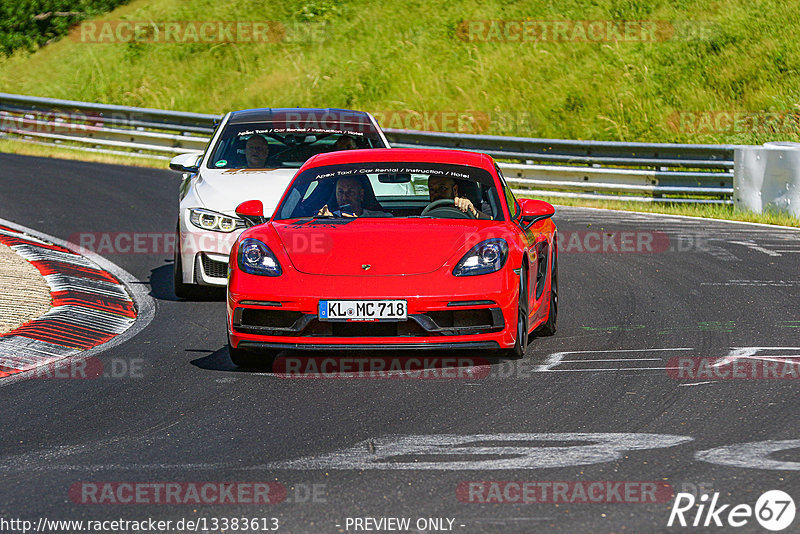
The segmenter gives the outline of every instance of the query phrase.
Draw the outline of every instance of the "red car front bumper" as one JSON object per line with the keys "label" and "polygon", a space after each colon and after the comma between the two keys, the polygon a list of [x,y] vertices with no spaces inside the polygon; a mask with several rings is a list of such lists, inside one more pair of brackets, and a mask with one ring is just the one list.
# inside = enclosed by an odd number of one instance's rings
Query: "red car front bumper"
{"label": "red car front bumper", "polygon": [[[279,277],[267,277],[249,274],[233,268],[228,285],[227,326],[230,342],[236,348],[321,350],[394,349],[507,349],[515,344],[519,279],[509,262],[498,272],[481,276],[455,277],[445,268],[427,274],[403,276],[336,276],[303,274],[290,267]],[[319,300],[403,299],[407,301],[408,320],[399,322],[357,322],[335,323],[320,321],[318,315]]]}

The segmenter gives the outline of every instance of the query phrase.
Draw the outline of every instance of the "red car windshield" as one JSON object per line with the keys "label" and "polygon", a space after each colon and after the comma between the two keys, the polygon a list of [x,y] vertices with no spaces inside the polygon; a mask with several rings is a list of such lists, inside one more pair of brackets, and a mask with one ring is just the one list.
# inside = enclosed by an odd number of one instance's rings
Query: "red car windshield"
{"label": "red car windshield", "polygon": [[312,217],[363,217],[374,218],[397,217],[467,219],[471,218],[500,220],[504,218],[502,207],[493,176],[484,169],[463,165],[404,162],[370,162],[325,166],[308,169],[296,177],[274,217],[278,220]]}

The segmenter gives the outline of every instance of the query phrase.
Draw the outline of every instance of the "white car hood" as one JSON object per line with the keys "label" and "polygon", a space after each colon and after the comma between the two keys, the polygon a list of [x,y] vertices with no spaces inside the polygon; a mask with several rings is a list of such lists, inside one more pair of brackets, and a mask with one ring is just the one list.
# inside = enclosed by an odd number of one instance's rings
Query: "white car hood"
{"label": "white car hood", "polygon": [[263,204],[265,217],[270,217],[282,196],[298,169],[290,168],[281,169],[202,169],[201,173],[195,184],[195,192],[206,208],[229,215],[235,215],[235,209],[238,205],[247,200],[261,200]]}

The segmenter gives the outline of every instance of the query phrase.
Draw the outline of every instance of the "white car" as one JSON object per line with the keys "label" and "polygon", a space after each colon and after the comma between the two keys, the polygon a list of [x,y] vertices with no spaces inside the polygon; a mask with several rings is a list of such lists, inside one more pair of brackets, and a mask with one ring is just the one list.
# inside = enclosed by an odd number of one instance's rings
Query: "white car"
{"label": "white car", "polygon": [[246,225],[235,213],[236,207],[245,200],[256,199],[262,200],[265,218],[269,218],[295,173],[307,159],[319,153],[348,149],[389,148],[388,142],[374,118],[369,113],[339,109],[270,109],[266,108],[229,112],[219,123],[204,154],[196,152],[177,156],[170,162],[170,169],[184,173],[180,189],[179,215],[176,232],[174,272],[174,290],[177,297],[188,298],[202,294],[204,286],[226,286],[228,257],[234,242]]}

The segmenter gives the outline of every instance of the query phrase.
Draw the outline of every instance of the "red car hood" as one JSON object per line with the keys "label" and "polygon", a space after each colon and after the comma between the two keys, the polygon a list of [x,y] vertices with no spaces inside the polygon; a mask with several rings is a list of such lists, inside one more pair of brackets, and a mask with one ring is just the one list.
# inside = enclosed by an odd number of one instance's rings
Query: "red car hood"
{"label": "red car hood", "polygon": [[369,276],[423,274],[435,271],[462,249],[468,250],[467,244],[474,245],[475,232],[486,222],[419,219],[394,219],[354,219],[345,223],[328,219],[302,220],[295,224],[287,224],[281,221],[271,223],[296,270],[307,274]]}

